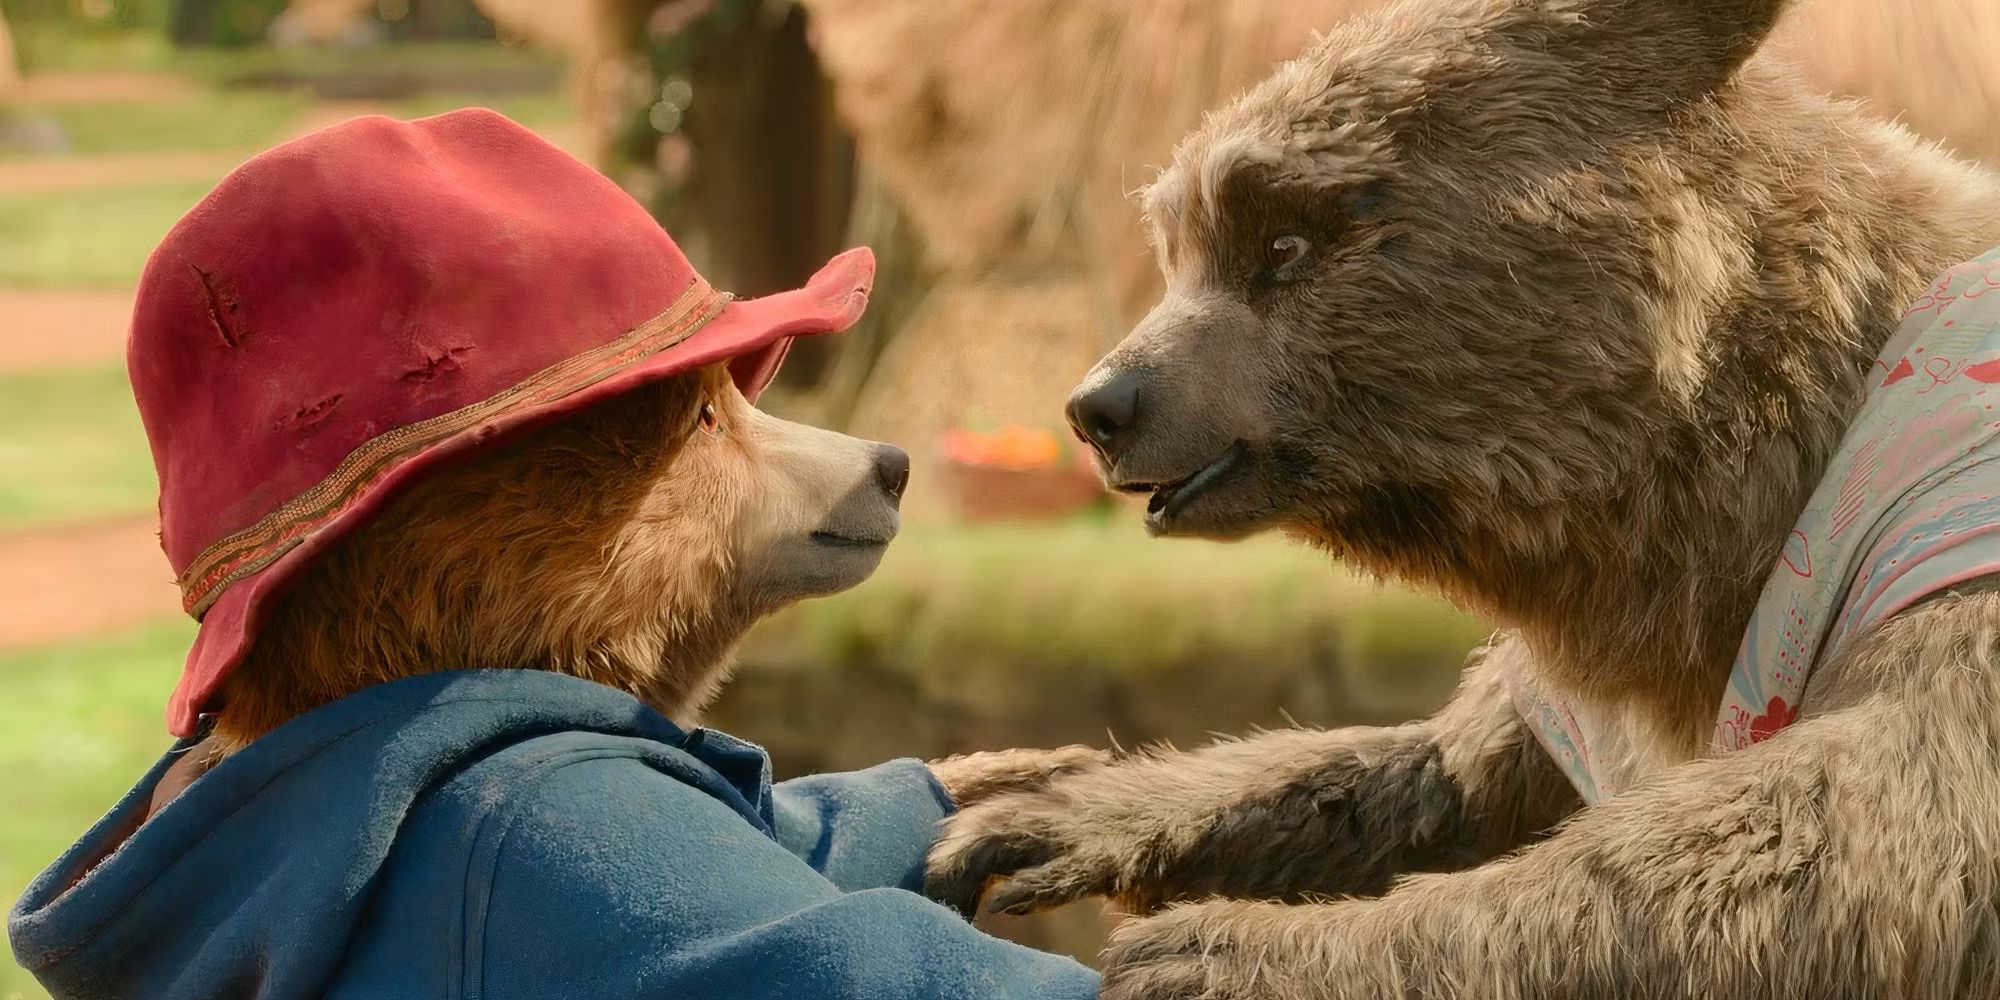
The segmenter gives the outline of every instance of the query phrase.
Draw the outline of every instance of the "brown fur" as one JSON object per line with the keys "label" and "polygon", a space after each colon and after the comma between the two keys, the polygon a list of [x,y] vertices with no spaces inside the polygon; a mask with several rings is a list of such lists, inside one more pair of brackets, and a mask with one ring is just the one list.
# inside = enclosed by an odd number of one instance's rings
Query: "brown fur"
{"label": "brown fur", "polygon": [[[813,550],[804,535],[820,527],[886,539],[895,533],[894,497],[884,497],[868,462],[877,446],[772,419],[751,408],[718,368],[624,395],[424,482],[313,564],[272,609],[249,656],[220,692],[215,735],[225,749],[238,748],[302,712],[375,684],[433,671],[475,668],[552,669],[627,691],[678,722],[692,719],[726,679],[729,652],[754,620],[792,600],[850,586],[871,571],[880,550]],[[718,413],[714,434],[696,425],[704,401]]]}
{"label": "brown fur", "polygon": [[[2000,243],[2000,183],[1847,106],[1811,95],[1784,66],[1749,58],[1785,6],[1782,0],[1412,0],[1350,24],[1207,122],[1145,196],[1168,289],[1165,300],[1084,383],[1079,405],[1137,377],[1137,408],[1102,446],[1107,479],[1138,490],[1178,482],[1226,455],[1213,480],[1168,504],[1156,530],[1217,538],[1279,528],[1380,573],[1441,591],[1509,626],[1440,716],[1402,729],[1283,733],[1092,768],[961,812],[932,858],[932,890],[967,907],[990,875],[1014,875],[996,901],[1026,909],[1102,892],[1147,906],[1213,894],[1265,899],[1383,893],[1333,905],[1201,902],[1125,927],[1112,943],[1106,994],[1119,997],[1983,997],[2000,995],[2000,771],[1992,755],[2000,598],[1972,594],[1931,602],[1821,669],[1794,728],[1753,750],[1709,760],[1703,747],[1741,630],[1785,535],[1853,414],[1870,361],[1929,276]],[[1648,781],[1540,836],[1576,806],[1494,680],[1503,659],[1628,721]],[[1311,241],[1302,265],[1275,272],[1265,247],[1291,233]]]}

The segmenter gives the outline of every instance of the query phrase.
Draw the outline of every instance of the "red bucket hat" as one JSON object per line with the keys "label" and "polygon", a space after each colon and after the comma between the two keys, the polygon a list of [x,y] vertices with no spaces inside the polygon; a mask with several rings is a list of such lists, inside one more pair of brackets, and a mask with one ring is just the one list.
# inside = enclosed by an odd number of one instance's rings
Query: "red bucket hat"
{"label": "red bucket hat", "polygon": [[237,169],[175,226],[151,256],[139,287],[128,351],[129,374],[160,479],[161,538],[189,613],[202,623],[166,712],[169,731],[186,738],[223,679],[242,660],[273,597],[320,552],[367,520],[407,486],[515,433],[677,373],[727,360],[743,393],[753,398],[774,374],[791,337],[845,330],[864,309],[875,266],[866,248],[840,254],[799,290],[743,302],[710,288],[646,211],[604,177],[496,113],[470,109],[406,123],[372,116],[345,122],[266,152]]}

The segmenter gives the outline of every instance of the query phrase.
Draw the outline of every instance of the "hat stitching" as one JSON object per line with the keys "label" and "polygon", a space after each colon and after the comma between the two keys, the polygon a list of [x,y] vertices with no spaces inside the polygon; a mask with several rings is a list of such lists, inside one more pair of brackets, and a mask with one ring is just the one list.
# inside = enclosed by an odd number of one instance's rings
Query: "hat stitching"
{"label": "hat stitching", "polygon": [[557,399],[593,385],[644,358],[682,342],[716,316],[732,297],[697,278],[666,311],[605,345],[565,359],[492,396],[444,414],[387,431],[357,446],[328,476],[249,527],[213,543],[192,561],[179,580],[184,609],[198,620],[229,585],[268,566],[348,508],[357,498],[406,456],[514,408]]}

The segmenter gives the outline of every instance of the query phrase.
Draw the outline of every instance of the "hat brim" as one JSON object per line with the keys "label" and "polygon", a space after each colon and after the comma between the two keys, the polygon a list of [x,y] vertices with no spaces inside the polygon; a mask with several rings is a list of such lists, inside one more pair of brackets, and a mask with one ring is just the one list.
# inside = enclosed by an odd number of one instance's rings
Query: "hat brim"
{"label": "hat brim", "polygon": [[206,609],[178,684],[169,700],[166,717],[168,731],[181,739],[194,735],[202,712],[230,672],[243,660],[274,598],[321,552],[372,518],[414,483],[496,444],[638,388],[686,372],[726,362],[744,395],[753,400],[776,374],[793,338],[840,332],[852,326],[864,311],[874,275],[874,258],[867,248],[859,248],[837,255],[799,289],[751,300],[732,301],[685,339],[582,389],[539,404],[508,409],[408,456],[357,495],[339,514],[315,529],[263,569],[235,581]]}

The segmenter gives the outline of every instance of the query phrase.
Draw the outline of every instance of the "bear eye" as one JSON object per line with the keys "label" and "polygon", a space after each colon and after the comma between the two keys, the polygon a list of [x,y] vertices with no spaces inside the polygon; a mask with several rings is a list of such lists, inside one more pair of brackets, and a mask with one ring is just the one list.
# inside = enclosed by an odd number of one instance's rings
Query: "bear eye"
{"label": "bear eye", "polygon": [[711,435],[717,433],[719,429],[719,417],[715,407],[712,402],[703,402],[699,414],[699,426],[702,431]]}
{"label": "bear eye", "polygon": [[1308,240],[1296,234],[1281,234],[1269,239],[1265,249],[1265,270],[1270,277],[1281,280],[1290,278],[1297,265],[1311,253],[1312,245]]}

